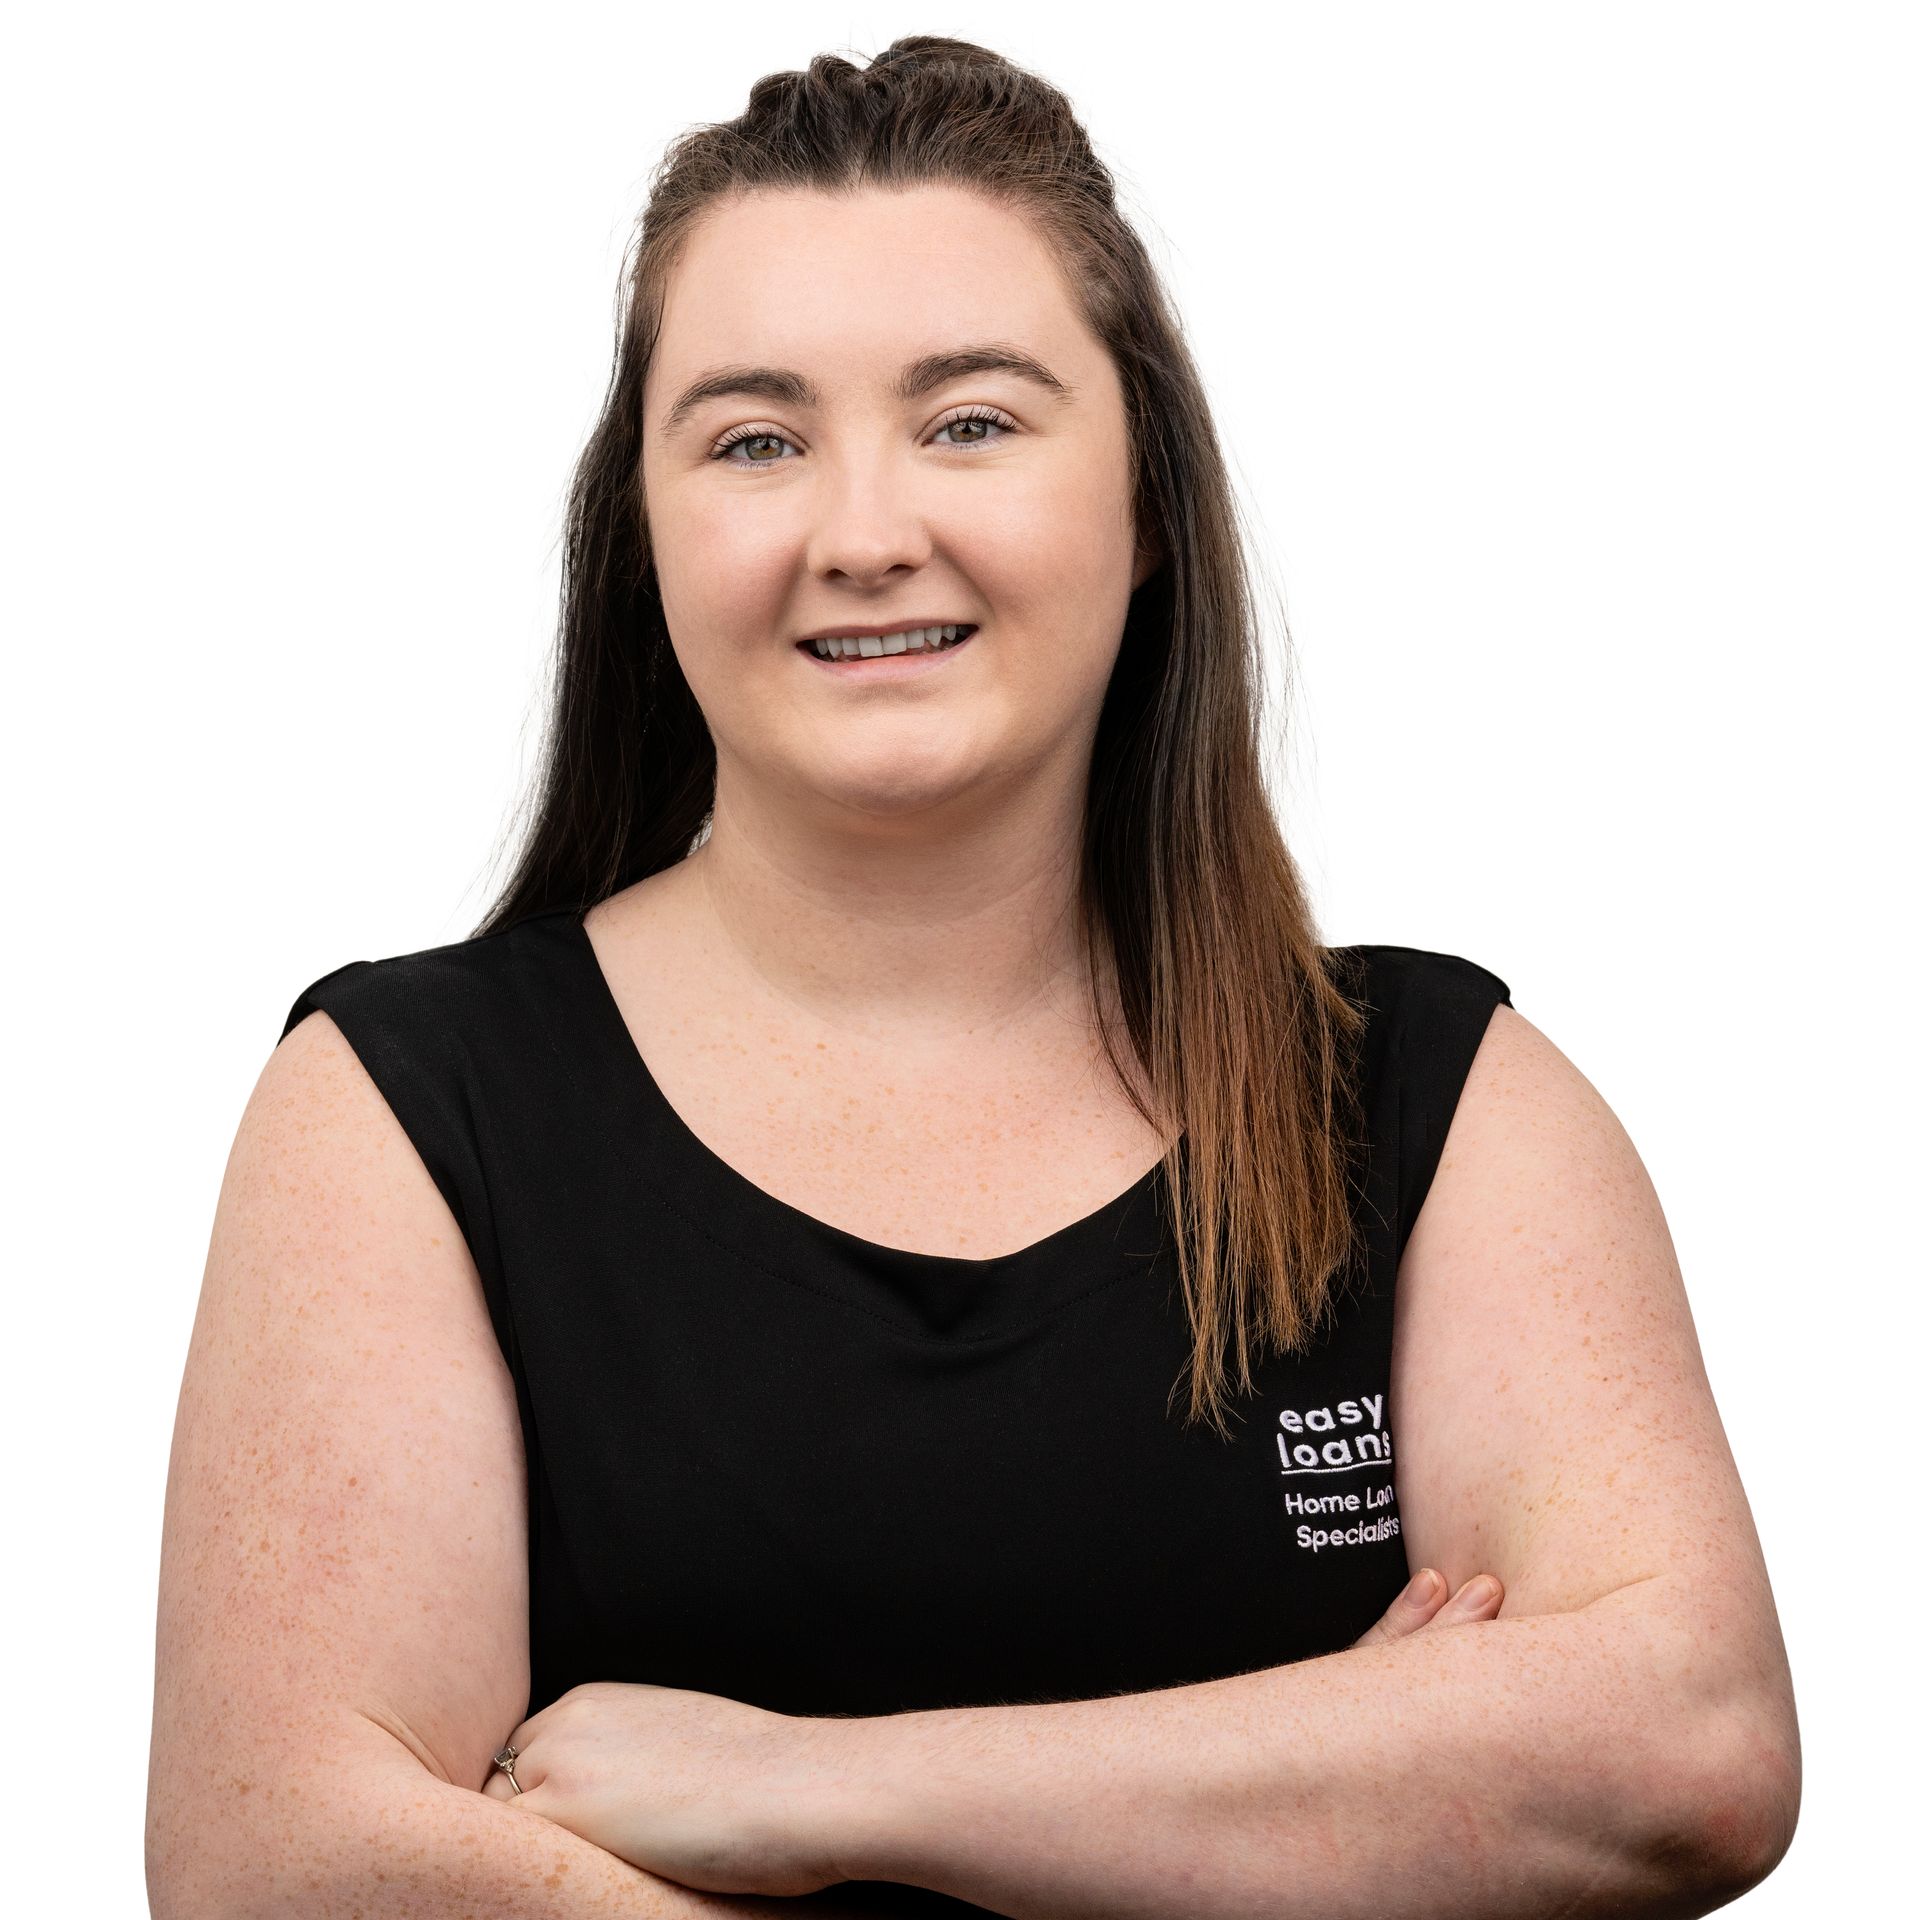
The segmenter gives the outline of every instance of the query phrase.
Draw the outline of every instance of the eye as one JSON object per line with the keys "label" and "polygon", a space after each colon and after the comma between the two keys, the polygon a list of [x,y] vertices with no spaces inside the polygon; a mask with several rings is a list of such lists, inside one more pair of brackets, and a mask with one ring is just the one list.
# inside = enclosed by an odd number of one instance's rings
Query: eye
{"label": "eye", "polygon": [[[992,408],[974,406],[944,418],[933,430],[935,435],[978,424],[999,429],[998,435],[975,433],[945,442],[947,447],[960,449],[991,444],[993,439],[1020,431],[1010,418]],[[791,446],[792,442],[779,432],[748,423],[732,430],[714,445],[709,457],[713,460],[742,467],[764,468],[783,463],[779,458],[731,458],[734,447],[760,442]]]}
{"label": "eye", "polygon": [[780,463],[776,460],[731,461],[729,457],[732,447],[752,442],[767,441],[790,445],[783,436],[769,429],[748,425],[733,430],[716,444],[710,456],[713,460],[739,465],[765,466]]}
{"label": "eye", "polygon": [[[934,430],[936,434],[957,427],[977,422],[994,426],[1000,429],[1003,436],[1018,431],[1013,422],[1004,415],[991,408],[979,407],[965,410],[942,421]],[[947,443],[951,446],[973,446],[989,444],[994,436],[979,435]]]}

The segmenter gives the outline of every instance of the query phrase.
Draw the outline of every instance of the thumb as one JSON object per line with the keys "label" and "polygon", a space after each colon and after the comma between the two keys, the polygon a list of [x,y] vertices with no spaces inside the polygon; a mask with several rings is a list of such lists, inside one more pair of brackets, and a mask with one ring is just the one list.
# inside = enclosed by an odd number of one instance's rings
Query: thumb
{"label": "thumb", "polygon": [[1389,1642],[1417,1631],[1430,1621],[1446,1597],[1447,1585],[1443,1575],[1428,1567],[1418,1572],[1379,1620],[1351,1645],[1355,1648]]}

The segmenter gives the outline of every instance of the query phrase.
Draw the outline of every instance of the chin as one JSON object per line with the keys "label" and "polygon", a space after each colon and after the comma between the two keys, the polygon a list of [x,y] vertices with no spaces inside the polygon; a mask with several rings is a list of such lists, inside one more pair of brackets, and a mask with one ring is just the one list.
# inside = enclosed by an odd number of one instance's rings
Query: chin
{"label": "chin", "polygon": [[814,789],[829,805],[855,818],[843,823],[855,829],[868,828],[878,833],[893,827],[909,829],[916,823],[963,802],[974,781],[947,776],[937,780],[915,781],[900,777],[850,782],[821,781]]}

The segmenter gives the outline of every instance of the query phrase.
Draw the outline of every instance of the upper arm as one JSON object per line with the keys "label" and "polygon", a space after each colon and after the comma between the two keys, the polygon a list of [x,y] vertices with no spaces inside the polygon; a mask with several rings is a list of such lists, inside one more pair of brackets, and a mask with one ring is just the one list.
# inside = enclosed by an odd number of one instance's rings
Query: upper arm
{"label": "upper arm", "polygon": [[286,1781],[288,1759],[380,1727],[451,1784],[480,1789],[493,1751],[524,1715],[528,1697],[525,1467],[517,1403],[465,1240],[426,1168],[333,1021],[316,1012],[286,1035],[261,1073],[229,1156],[182,1382],[168,1479],[159,1598],[151,1821],[186,1832],[193,1810],[159,1805],[171,1778],[230,1795]]}
{"label": "upper arm", "polygon": [[1396,1472],[1410,1564],[1438,1567],[1453,1587],[1483,1569],[1499,1576],[1507,1591],[1500,1618],[1630,1603],[1657,1621],[1700,1706],[1730,1709],[1725,1725],[1743,1727],[1774,1762],[1773,1790],[1798,1796],[1797,1741],[1787,1664],[1757,1535],[1713,1397],[1664,1214],[1631,1140],[1595,1089],[1531,1022],[1506,1005],[1496,1008],[1459,1099],[1439,1166],[1399,1265],[1391,1389]]}

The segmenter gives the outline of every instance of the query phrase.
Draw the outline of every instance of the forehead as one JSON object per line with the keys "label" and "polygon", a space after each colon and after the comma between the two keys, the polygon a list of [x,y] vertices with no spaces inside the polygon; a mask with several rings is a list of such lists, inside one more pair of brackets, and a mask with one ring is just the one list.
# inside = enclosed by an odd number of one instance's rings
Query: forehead
{"label": "forehead", "polygon": [[814,377],[826,395],[890,380],[904,360],[963,340],[1014,339],[1052,364],[1075,359],[1096,344],[1083,327],[1051,250],[1020,216],[962,188],[930,187],[831,196],[810,192],[755,193],[719,207],[703,219],[670,277],[647,387],[649,396],[678,391],[681,383],[710,365],[754,362],[793,367]]}

